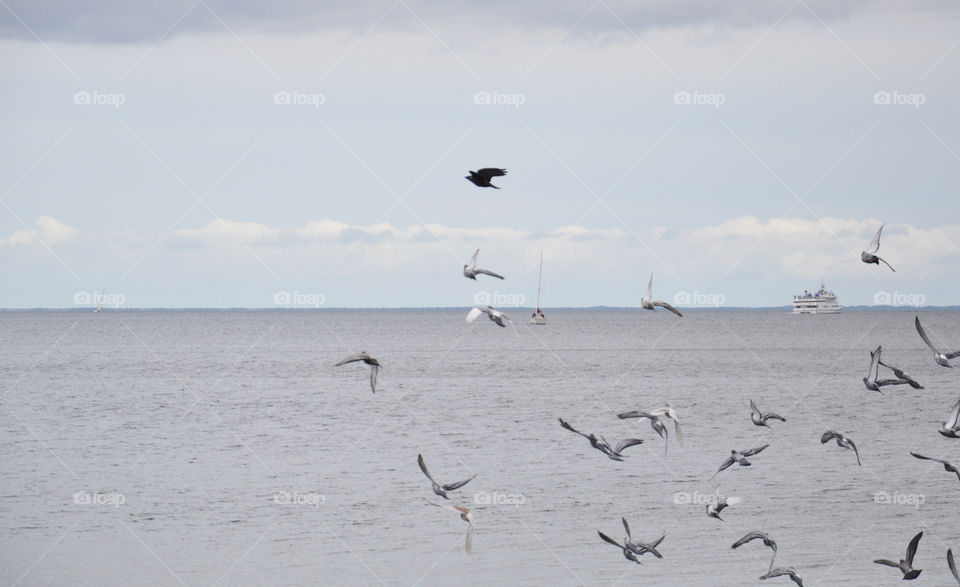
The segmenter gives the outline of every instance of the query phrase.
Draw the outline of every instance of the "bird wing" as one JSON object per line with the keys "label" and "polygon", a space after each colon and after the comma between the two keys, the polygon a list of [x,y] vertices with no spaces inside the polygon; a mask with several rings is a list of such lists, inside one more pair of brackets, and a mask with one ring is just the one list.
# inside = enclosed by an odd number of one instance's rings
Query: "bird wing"
{"label": "bird wing", "polygon": [[465,548],[467,553],[472,553],[472,547],[473,533],[474,527],[472,522],[468,522],[468,526],[466,538]]}
{"label": "bird wing", "polygon": [[680,445],[683,446],[683,439],[682,435],[679,421],[676,419],[674,419],[675,434]]}
{"label": "bird wing", "polygon": [[507,170],[498,168],[482,168],[477,171],[477,174],[483,176],[488,180],[493,177],[504,176],[507,174]]}
{"label": "bird wing", "polygon": [[[656,416],[653,416],[647,412],[639,410],[635,410],[618,414],[618,418],[622,419],[637,418],[645,418],[653,420]],[[960,402],[957,403],[960,405]]]}
{"label": "bird wing", "polygon": [[957,569],[954,559],[953,554],[951,549],[948,549],[947,553],[947,557],[948,565],[954,577],[960,585],[960,574]]}
{"label": "bird wing", "polygon": [[783,417],[778,414],[771,412],[769,412],[764,415],[764,419],[776,419],[781,421],[786,422],[786,418]]}
{"label": "bird wing", "polygon": [[824,433],[821,437],[821,443],[824,444],[836,438],[842,438],[842,435],[836,432],[831,430]]}
{"label": "bird wing", "polygon": [[475,269],[476,264],[478,256],[480,249],[478,248],[473,255],[469,264],[468,268],[471,270]]}
{"label": "bird wing", "polygon": [[878,346],[874,351],[870,353],[871,359],[870,370],[868,374],[868,379],[873,379],[875,380],[878,376],[879,367],[882,350],[882,346]]}
{"label": "bird wing", "polygon": [[451,491],[459,488],[465,485],[475,478],[476,474],[463,481],[453,483],[441,486],[446,491]]}
{"label": "bird wing", "polygon": [[714,475],[715,475],[733,465],[737,461],[732,455],[725,460],[717,471]]}
{"label": "bird wing", "polygon": [[598,533],[601,538],[605,541],[618,547],[622,549],[624,547],[623,546],[613,539],[598,530]]}
{"label": "bird wing", "polygon": [[894,272],[896,272],[894,268],[884,259],[878,256],[875,257],[879,260],[877,261],[881,261],[886,265]]}
{"label": "bird wing", "polygon": [[[426,466],[423,458],[421,454],[418,454],[418,464],[423,473],[427,476],[427,478],[431,480],[431,482],[436,483],[436,482],[432,476],[429,472]],[[432,505],[437,505],[436,503]]]}
{"label": "bird wing", "polygon": [[683,314],[667,302],[659,301],[653,301],[652,304],[654,306],[659,306],[664,308],[670,311],[676,315],[682,318]]}
{"label": "bird wing", "polygon": [[732,545],[730,548],[735,549],[755,539],[763,537],[761,533],[757,532],[750,532],[741,538]]}
{"label": "bird wing", "polygon": [[635,445],[642,444],[644,441],[641,439],[625,439],[616,445],[614,452],[619,454],[624,449]]}
{"label": "bird wing", "polygon": [[751,456],[757,454],[761,452],[769,446],[769,444],[765,444],[765,445],[744,451],[741,452],[745,456]]}
{"label": "bird wing", "polygon": [[504,277],[494,272],[484,269],[477,269],[476,268],[475,273],[488,275],[502,280],[505,278]]}
{"label": "bird wing", "polygon": [[956,351],[954,352],[948,353],[944,353],[944,355],[947,359],[951,359],[955,358],[960,357],[960,351]]}
{"label": "bird wing", "polygon": [[349,356],[346,358],[335,364],[335,366],[341,366],[353,362],[361,361],[370,358],[369,354],[365,352],[362,352]]}
{"label": "bird wing", "polygon": [[627,521],[625,517],[622,517],[622,523],[626,532],[628,540],[629,539],[631,538],[631,534],[629,526]]}
{"label": "bird wing", "polygon": [[484,310],[478,307],[473,307],[468,313],[465,320],[469,323],[475,322],[477,318],[485,313]]}
{"label": "bird wing", "polygon": [[954,405],[948,418],[944,425],[946,428],[951,429],[956,428],[960,422],[960,399]]}
{"label": "bird wing", "polygon": [[908,564],[912,566],[913,560],[917,550],[919,542],[923,535],[923,531],[921,531],[912,539],[907,548],[906,553],[906,557],[905,559]]}
{"label": "bird wing", "polygon": [[930,349],[939,354],[939,352],[930,340],[922,327],[918,315],[915,318],[915,326],[921,338]]}
{"label": "bird wing", "polygon": [[653,272],[651,272],[649,282],[648,281],[647,299],[651,299],[652,297]]}
{"label": "bird wing", "polygon": [[375,393],[379,367],[378,365],[371,365],[370,383],[372,392]]}
{"label": "bird wing", "polygon": [[565,421],[561,417],[559,420],[562,427],[589,439],[589,435],[583,433],[575,429]]}
{"label": "bird wing", "polygon": [[867,252],[871,254],[875,254],[879,250],[881,233],[884,225],[881,226],[876,233],[873,238],[867,250]]}
{"label": "bird wing", "polygon": [[756,419],[758,419],[762,420],[762,415],[761,413],[755,404],[753,400],[750,400],[751,414],[751,415],[756,417]]}
{"label": "bird wing", "polygon": [[875,563],[892,567],[899,568],[899,563],[896,563],[892,561],[885,559],[879,559],[872,561]]}

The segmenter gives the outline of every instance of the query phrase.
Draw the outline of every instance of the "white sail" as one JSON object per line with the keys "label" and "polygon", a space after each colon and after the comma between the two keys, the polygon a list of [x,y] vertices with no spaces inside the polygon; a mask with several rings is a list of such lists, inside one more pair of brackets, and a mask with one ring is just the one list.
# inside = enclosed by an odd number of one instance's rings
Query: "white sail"
{"label": "white sail", "polygon": [[538,290],[536,311],[532,315],[529,324],[534,325],[546,325],[546,320],[541,308],[542,278],[542,267],[543,255],[541,251],[540,263],[540,267],[538,281]]}

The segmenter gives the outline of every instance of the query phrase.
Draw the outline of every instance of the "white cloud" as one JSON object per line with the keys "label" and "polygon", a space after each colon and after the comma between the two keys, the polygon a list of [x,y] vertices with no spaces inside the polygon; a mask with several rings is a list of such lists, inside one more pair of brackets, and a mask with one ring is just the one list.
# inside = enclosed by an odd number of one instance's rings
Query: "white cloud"
{"label": "white cloud", "polygon": [[10,246],[44,246],[51,247],[69,242],[75,238],[79,232],[77,229],[49,216],[42,216],[36,220],[37,230],[19,230],[14,232],[0,243]]}

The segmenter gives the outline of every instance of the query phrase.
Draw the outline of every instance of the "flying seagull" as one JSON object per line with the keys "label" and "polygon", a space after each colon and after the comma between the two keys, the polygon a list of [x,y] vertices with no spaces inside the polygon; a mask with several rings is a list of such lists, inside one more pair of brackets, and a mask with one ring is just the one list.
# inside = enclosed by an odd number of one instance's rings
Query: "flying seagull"
{"label": "flying seagull", "polygon": [[762,446],[742,451],[732,450],[730,452],[730,456],[725,460],[717,471],[713,476],[714,477],[720,472],[730,467],[735,463],[739,464],[741,466],[751,466],[751,462],[746,459],[746,457],[755,455],[761,452],[770,445],[768,444],[761,445]]}
{"label": "flying seagull", "polygon": [[442,485],[435,481],[435,480],[429,472],[426,466],[422,455],[418,454],[418,462],[419,466],[422,471],[432,483],[433,492],[437,495],[445,499],[449,499],[446,492],[455,490],[463,486],[473,479],[476,475],[471,476],[469,479],[454,483]]}
{"label": "flying seagull", "polygon": [[940,365],[946,367],[951,367],[947,360],[960,357],[960,351],[948,353],[944,353],[938,350],[931,342],[921,325],[918,316],[915,316],[915,326],[921,338],[932,351],[933,349],[935,362]]}
{"label": "flying seagull", "polygon": [[501,189],[490,182],[493,177],[505,176],[507,173],[507,169],[494,168],[482,168],[477,171],[469,170],[470,175],[464,177],[479,187],[491,187],[497,189]]}
{"label": "flying seagull", "polygon": [[960,574],[957,569],[954,559],[953,554],[951,549],[948,549],[947,553],[947,557],[948,565],[954,577],[957,581],[960,585]]}
{"label": "flying seagull", "polygon": [[912,580],[917,578],[923,570],[912,567],[914,557],[916,553],[919,542],[923,535],[922,530],[911,540],[907,548],[905,560],[901,560],[897,563],[886,559],[879,559],[874,561],[875,563],[898,568],[903,574],[903,580]]}
{"label": "flying seagull", "polygon": [[459,513],[461,520],[465,521],[469,524],[466,537],[465,549],[468,554],[471,553],[474,527],[472,514],[468,508],[444,504],[440,504],[426,501],[431,505]]}
{"label": "flying seagull", "polygon": [[960,438],[960,399],[954,405],[948,418],[941,426],[938,431],[942,436],[953,438]]}
{"label": "flying seagull", "polygon": [[915,389],[924,389],[923,386],[906,374],[901,370],[897,368],[887,364],[880,360],[879,364],[893,371],[895,376],[900,380],[905,382]]}
{"label": "flying seagull", "polygon": [[916,458],[924,460],[930,460],[942,464],[944,468],[947,472],[951,472],[957,475],[958,480],[960,480],[960,470],[954,465],[947,461],[924,456],[913,452],[909,453]]}
{"label": "flying seagull", "polygon": [[780,420],[781,421],[786,422],[785,418],[773,412],[761,413],[760,411],[752,400],[750,400],[751,412],[751,419],[754,425],[759,426],[765,426],[769,428],[769,426],[766,422],[770,419]]}
{"label": "flying seagull", "polygon": [[624,516],[622,522],[627,535],[624,540],[624,546],[633,552],[638,555],[642,555],[648,552],[652,554],[657,558],[663,559],[662,554],[657,550],[657,546],[664,540],[665,534],[654,541],[647,543],[632,539],[630,528]]}
{"label": "flying seagull", "polygon": [[713,499],[706,504],[706,512],[708,517],[715,518],[723,521],[719,514],[722,510],[731,505],[735,505],[741,502],[741,498],[735,497],[727,497],[720,494],[718,485],[715,489],[715,493]]}
{"label": "flying seagull", "polygon": [[668,431],[666,427],[659,416],[655,416],[647,412],[639,410],[635,410],[618,414],[618,418],[622,419],[637,418],[644,418],[649,419],[652,428],[665,442],[665,456],[667,451],[668,437]]}
{"label": "flying seagull", "polygon": [[604,453],[612,460],[623,461],[621,452],[626,448],[643,443],[644,441],[640,439],[626,439],[622,441],[614,448],[601,436],[599,439],[592,433],[588,435],[578,431],[561,418],[559,420],[562,427],[588,439],[592,447]]}
{"label": "flying seagull", "polygon": [[[903,372],[887,365],[881,361],[882,347],[878,346],[875,350],[870,353],[871,361],[868,376],[863,379],[864,384],[867,389],[883,393],[879,388],[883,386],[909,384],[916,388],[922,388],[917,382],[910,378],[905,376]],[[894,371],[895,375],[899,373],[898,378],[894,379],[878,379],[880,364]]]}
{"label": "flying seagull", "polygon": [[858,452],[854,442],[841,434],[831,430],[829,430],[821,436],[821,443],[824,444],[835,438],[838,446],[854,451],[858,462],[858,466],[861,465]]}
{"label": "flying seagull", "polygon": [[354,362],[361,361],[371,366],[370,379],[370,384],[372,392],[375,393],[378,373],[380,365],[377,359],[374,358],[364,351],[348,357],[335,364],[335,366],[340,366]]}
{"label": "flying seagull", "polygon": [[476,276],[480,274],[488,275],[503,280],[504,277],[491,271],[484,269],[477,269],[476,267],[477,259],[480,249],[478,248],[473,255],[469,264],[463,266],[463,275],[470,279],[476,280]]}
{"label": "flying seagull", "polygon": [[776,557],[777,551],[777,543],[765,533],[757,531],[753,531],[745,535],[734,543],[730,548],[735,549],[756,539],[762,540],[763,544],[773,551],[773,555],[771,559],[768,571],[772,570],[772,565]]}
{"label": "flying seagull", "polygon": [[605,541],[621,549],[626,559],[634,562],[638,564],[642,564],[635,553],[629,549],[626,545],[622,545],[616,541],[598,530],[599,537]]}
{"label": "flying seagull", "polygon": [[867,250],[862,252],[861,257],[862,262],[869,264],[877,264],[879,267],[879,262],[881,261],[889,267],[892,271],[896,272],[889,263],[885,260],[876,255],[880,246],[880,237],[884,225],[881,225],[872,240]]}
{"label": "flying seagull", "polygon": [[486,314],[490,320],[502,327],[505,327],[510,320],[508,316],[490,306],[478,307],[480,306],[472,308],[466,317],[466,322],[473,323],[481,314]]}
{"label": "flying seagull", "polygon": [[654,310],[656,306],[662,307],[679,316],[682,317],[682,313],[668,303],[661,301],[652,301],[652,293],[653,273],[651,273],[646,296],[641,299],[641,305],[643,309]]}
{"label": "flying seagull", "polygon": [[795,571],[792,567],[787,568],[783,567],[779,567],[771,570],[759,578],[762,580],[783,576],[787,576],[800,587],[803,587],[802,579]]}
{"label": "flying seagull", "polygon": [[672,408],[669,404],[665,404],[663,407],[655,409],[649,412],[651,415],[661,417],[665,416],[668,419],[672,420],[674,423],[675,434],[679,444],[683,447],[683,439],[678,416],[676,410]]}

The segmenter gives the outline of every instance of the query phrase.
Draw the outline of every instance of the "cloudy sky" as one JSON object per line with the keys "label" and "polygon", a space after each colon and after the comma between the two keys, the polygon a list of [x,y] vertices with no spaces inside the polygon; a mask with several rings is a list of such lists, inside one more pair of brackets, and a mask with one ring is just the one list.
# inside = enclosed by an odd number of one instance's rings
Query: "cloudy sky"
{"label": "cloudy sky", "polygon": [[[0,149],[0,308],[65,307],[88,303],[83,292],[105,291],[128,307],[274,307],[276,302],[333,307],[469,306],[478,292],[501,296],[502,304],[536,297],[537,261],[544,252],[544,306],[637,306],[653,270],[655,298],[741,306],[783,305],[824,279],[846,305],[872,304],[877,300],[960,305],[960,100],[960,5],[951,2],[721,1],[418,2],[411,0],[304,2],[3,0],[0,4],[0,104],[4,113]],[[886,224],[880,252],[898,271],[864,265],[858,257],[882,222]],[[460,270],[479,246],[480,265],[507,275],[506,281],[469,282]],[[469,169],[506,167],[500,190],[476,188],[463,178]]]}

